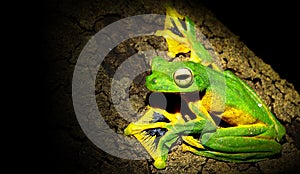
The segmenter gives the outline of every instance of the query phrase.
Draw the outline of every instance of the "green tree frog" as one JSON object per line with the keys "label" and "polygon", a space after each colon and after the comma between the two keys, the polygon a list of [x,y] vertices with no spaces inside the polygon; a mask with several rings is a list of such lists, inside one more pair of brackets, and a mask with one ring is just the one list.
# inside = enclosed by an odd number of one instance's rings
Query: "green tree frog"
{"label": "green tree frog", "polygon": [[[196,116],[194,120],[185,121],[180,113],[170,114],[158,109],[149,110],[147,118],[152,118],[153,122],[148,122],[131,123],[125,130],[125,135],[136,134],[144,134],[142,137],[146,140],[152,138],[154,142],[156,137],[160,137],[158,143],[149,144],[149,151],[152,151],[155,160],[154,165],[160,169],[165,167],[169,147],[181,136],[184,141],[189,145],[184,148],[198,155],[234,162],[248,162],[257,161],[268,158],[280,153],[281,149],[280,141],[285,134],[285,129],[274,116],[263,102],[253,90],[243,81],[229,71],[219,72],[195,62],[168,62],[162,58],[157,57],[152,60],[152,74],[147,77],[146,82],[146,87],[152,91],[167,93],[184,93],[183,96],[190,93],[194,95],[198,91],[206,93],[199,100],[193,101],[188,98],[186,101],[189,108]],[[226,90],[225,95],[218,93],[212,94],[211,87],[209,81],[208,75],[212,76],[217,80],[225,77],[226,83]],[[217,106],[212,111],[210,105],[211,95],[224,96],[227,100],[219,99],[225,102],[225,107],[224,111],[220,113]],[[217,127],[210,115],[215,115],[230,125],[229,127],[221,128]],[[195,139],[192,135],[202,133],[201,139]],[[161,118],[157,118],[159,114]],[[154,128],[159,128],[159,131]]]}
{"label": "green tree frog", "polygon": [[[196,42],[190,21],[186,20],[187,24],[166,18],[166,25],[172,25],[171,29],[167,26],[165,33],[161,32],[164,37],[169,38],[170,54],[172,57],[176,53],[189,50],[194,52],[192,57],[189,61],[173,62],[169,62],[160,57],[152,58],[151,67],[152,74],[146,77],[146,86],[150,91],[166,93],[180,93],[187,106],[188,109],[193,116],[188,119],[180,112],[170,113],[161,108],[154,108],[149,106],[145,114],[139,121],[129,124],[124,131],[125,135],[134,135],[141,143],[154,160],[154,166],[159,169],[165,168],[167,160],[169,149],[180,137],[183,141],[183,150],[189,151],[195,154],[203,156],[231,162],[253,162],[269,158],[281,153],[281,148],[280,142],[285,133],[285,129],[251,87],[228,70],[222,71],[216,66],[208,66],[208,64],[212,65],[209,55],[200,42]],[[169,8],[169,13],[181,18],[183,18]],[[218,118],[222,123],[226,123],[225,126],[218,125]],[[175,25],[177,26],[177,32],[172,31]],[[176,44],[181,49],[177,49]],[[174,36],[174,34],[181,37]]]}

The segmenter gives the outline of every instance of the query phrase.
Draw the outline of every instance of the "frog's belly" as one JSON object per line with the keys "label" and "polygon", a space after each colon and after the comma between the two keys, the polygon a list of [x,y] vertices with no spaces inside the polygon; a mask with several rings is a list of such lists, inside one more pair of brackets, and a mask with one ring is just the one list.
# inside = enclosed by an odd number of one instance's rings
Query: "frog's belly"
{"label": "frog's belly", "polygon": [[258,122],[258,119],[243,111],[242,110],[230,107],[226,107],[225,110],[220,116],[222,120],[231,125],[242,125],[253,124]]}

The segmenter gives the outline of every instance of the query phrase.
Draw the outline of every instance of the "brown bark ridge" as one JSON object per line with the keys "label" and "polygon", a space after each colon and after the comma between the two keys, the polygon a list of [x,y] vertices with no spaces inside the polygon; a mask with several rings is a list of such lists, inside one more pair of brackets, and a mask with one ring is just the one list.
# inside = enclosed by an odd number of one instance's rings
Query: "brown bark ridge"
{"label": "brown bark ridge", "polygon": [[[173,5],[179,13],[192,19],[200,31],[205,35],[220,58],[223,68],[232,70],[236,75],[248,83],[257,92],[280,121],[288,129],[283,141],[282,155],[277,158],[254,163],[246,163],[240,164],[224,162],[195,155],[188,152],[182,152],[180,146],[175,146],[169,154],[167,168],[163,170],[158,170],[153,167],[151,160],[145,160],[137,161],[121,159],[110,155],[95,146],[85,135],[77,122],[72,103],[71,84],[75,64],[81,51],[89,39],[104,27],[123,18],[141,14],[165,14],[165,10],[161,1],[116,1],[112,0],[98,1],[82,1],[74,2],[69,0],[53,1],[48,4],[49,14],[46,37],[48,74],[47,72],[48,88],[50,93],[51,111],[49,115],[49,134],[54,145],[53,149],[48,151],[55,153],[50,155],[52,162],[47,170],[54,172],[77,173],[283,173],[299,169],[300,151],[300,140],[298,135],[300,128],[300,96],[291,83],[280,77],[270,66],[265,63],[232,33],[223,24],[219,22],[209,10],[190,1],[184,3],[180,1],[172,1]],[[167,50],[166,44],[163,38],[155,36],[142,36],[129,39],[120,44],[109,53],[99,69],[95,93],[99,110],[106,121],[115,132],[122,134],[124,129],[129,123],[120,117],[112,104],[110,96],[110,83],[114,73],[120,64],[130,56],[138,53],[142,58],[144,50]],[[149,92],[144,86],[146,72],[135,79],[129,90],[131,104],[137,112],[143,112],[146,104],[146,97]],[[121,84],[124,79],[119,79]],[[154,51],[153,55],[158,54]]]}

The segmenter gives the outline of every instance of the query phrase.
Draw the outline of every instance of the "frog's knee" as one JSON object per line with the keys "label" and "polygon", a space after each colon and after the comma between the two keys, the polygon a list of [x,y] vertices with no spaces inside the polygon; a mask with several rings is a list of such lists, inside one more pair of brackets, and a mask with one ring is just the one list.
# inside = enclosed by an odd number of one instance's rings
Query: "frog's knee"
{"label": "frog's knee", "polygon": [[213,134],[211,133],[207,133],[203,135],[202,134],[201,140],[201,144],[206,145],[208,145],[211,141],[212,137],[213,139]]}

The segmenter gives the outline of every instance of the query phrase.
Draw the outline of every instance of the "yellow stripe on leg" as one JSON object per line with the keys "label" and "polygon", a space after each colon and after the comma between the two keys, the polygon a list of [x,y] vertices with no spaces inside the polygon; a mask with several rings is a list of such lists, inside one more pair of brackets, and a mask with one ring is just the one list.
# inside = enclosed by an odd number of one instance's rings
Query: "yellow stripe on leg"
{"label": "yellow stripe on leg", "polygon": [[198,151],[199,150],[197,150],[194,148],[183,143],[182,146],[182,151],[185,152],[190,152],[194,153]]}
{"label": "yellow stripe on leg", "polygon": [[187,143],[192,146],[199,148],[204,149],[204,146],[201,145],[199,141],[199,140],[196,139],[192,136],[182,136],[182,139]]}

